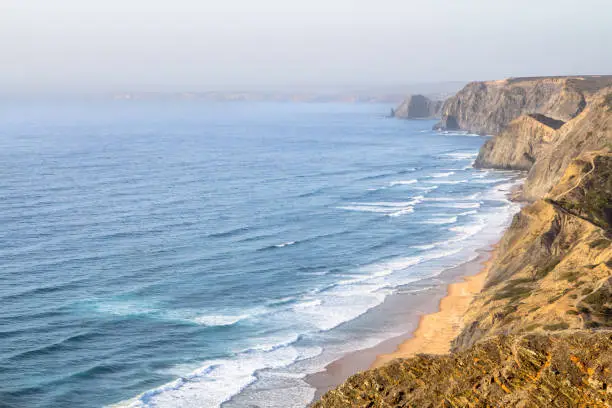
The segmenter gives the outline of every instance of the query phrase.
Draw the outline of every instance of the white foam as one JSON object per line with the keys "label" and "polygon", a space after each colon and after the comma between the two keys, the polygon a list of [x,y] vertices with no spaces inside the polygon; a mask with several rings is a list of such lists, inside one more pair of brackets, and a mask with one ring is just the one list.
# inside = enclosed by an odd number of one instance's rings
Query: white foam
{"label": "white foam", "polygon": [[431,207],[451,208],[462,209],[473,209],[482,207],[480,202],[457,202],[455,203],[451,202],[447,202],[443,204],[432,204]]}
{"label": "white foam", "polygon": [[206,326],[229,326],[235,324],[251,315],[246,314],[233,316],[231,315],[204,315],[196,317],[192,319],[195,323]]}
{"label": "white foam", "polygon": [[303,349],[283,345],[276,347],[269,347],[267,351],[249,350],[239,355],[234,359],[223,359],[207,361],[204,366],[180,378],[154,389],[145,392],[133,399],[121,402],[111,407],[145,408],[162,407],[182,408],[209,407],[218,407],[256,379],[255,373],[259,370],[266,369],[282,368],[300,359],[311,358],[321,353],[321,348]]}
{"label": "white foam", "polygon": [[458,160],[462,160],[473,159],[477,157],[478,153],[476,152],[472,153],[455,152],[451,153],[442,154],[441,157],[444,157],[453,159]]}
{"label": "white foam", "polygon": [[428,183],[433,184],[444,184],[453,185],[465,183],[469,182],[470,181],[466,179],[462,180],[427,180],[424,182]]}
{"label": "white foam", "polygon": [[316,300],[311,300],[305,301],[297,304],[292,307],[296,310],[301,310],[314,307],[319,306],[323,303],[321,299],[314,299]]}
{"label": "white foam", "polygon": [[444,173],[440,173],[432,174],[431,177],[434,178],[439,178],[448,177],[455,174],[454,170],[449,172]]}
{"label": "white foam", "polygon": [[407,207],[403,209],[392,213],[388,214],[389,217],[398,217],[404,215],[409,214],[414,212],[414,208],[412,207]]}
{"label": "white foam", "polygon": [[412,248],[422,250],[428,250],[433,249],[439,244],[429,244],[425,245],[416,245],[410,247]]}
{"label": "white foam", "polygon": [[471,181],[472,183],[481,184],[492,184],[506,181],[509,179],[487,179],[479,178],[481,179],[476,179]]}
{"label": "white foam", "polygon": [[470,211],[463,212],[458,214],[458,216],[464,216],[469,215],[478,214],[478,211],[474,210],[470,210]]}
{"label": "white foam", "polygon": [[414,205],[415,205],[423,201],[424,197],[422,196],[416,196],[411,201],[399,202],[375,202],[355,203],[351,203],[351,205],[338,207],[336,208],[351,211],[367,212],[378,213],[382,213],[392,217],[396,217],[414,212]]}
{"label": "white foam", "polygon": [[290,241],[281,244],[275,245],[274,246],[278,248],[282,248],[288,246],[293,245],[297,242],[295,241]]}
{"label": "white foam", "polygon": [[418,179],[412,179],[410,180],[405,180],[393,181],[389,183],[389,186],[405,185],[409,185],[418,183]]}
{"label": "white foam", "polygon": [[455,215],[454,217],[442,218],[434,218],[422,221],[421,224],[431,224],[435,225],[452,224],[457,222],[457,218]]}

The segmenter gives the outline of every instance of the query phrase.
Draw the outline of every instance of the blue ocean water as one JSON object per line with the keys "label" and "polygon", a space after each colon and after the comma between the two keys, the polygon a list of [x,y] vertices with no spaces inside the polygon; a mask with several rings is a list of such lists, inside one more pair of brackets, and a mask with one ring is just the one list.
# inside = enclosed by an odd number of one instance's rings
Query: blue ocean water
{"label": "blue ocean water", "polygon": [[302,379],[347,351],[368,347],[400,332],[389,321],[377,328],[359,322],[398,289],[474,257],[476,250],[497,237],[517,208],[505,198],[514,173],[473,170],[471,164],[485,138],[469,134],[432,132],[432,121],[402,121],[383,118],[390,106],[350,104],[235,103],[124,101],[71,103],[12,103],[0,106],[0,405],[11,407],[97,407],[111,405],[142,407],[281,407],[306,406],[315,391]]}

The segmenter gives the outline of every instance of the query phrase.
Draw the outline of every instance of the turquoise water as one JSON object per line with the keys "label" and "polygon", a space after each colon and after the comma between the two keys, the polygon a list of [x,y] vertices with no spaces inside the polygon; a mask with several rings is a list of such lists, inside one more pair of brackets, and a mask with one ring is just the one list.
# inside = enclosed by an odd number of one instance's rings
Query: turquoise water
{"label": "turquoise water", "polygon": [[505,199],[513,173],[474,170],[470,166],[485,137],[431,132],[433,122],[384,119],[389,105],[162,102],[134,101],[67,103],[5,104],[0,108],[0,300],[0,405],[10,407],[97,407],[116,404],[140,407],[185,407],[306,406],[314,392],[302,379],[346,351],[369,347],[401,331],[391,321],[377,326],[376,309],[394,291],[474,257],[475,250],[497,236],[516,208]]}

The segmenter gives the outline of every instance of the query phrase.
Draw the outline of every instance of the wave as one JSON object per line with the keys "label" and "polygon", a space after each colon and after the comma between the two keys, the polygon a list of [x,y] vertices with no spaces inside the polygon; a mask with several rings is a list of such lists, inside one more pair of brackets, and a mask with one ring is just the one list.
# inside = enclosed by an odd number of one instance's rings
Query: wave
{"label": "wave", "polygon": [[249,231],[250,227],[246,226],[247,227],[241,227],[221,232],[209,234],[208,237],[213,238],[221,238],[230,237]]}
{"label": "wave", "polygon": [[394,187],[392,186],[405,185],[409,185],[418,183],[418,179],[412,179],[410,180],[405,180],[393,181],[389,183],[389,186]]}
{"label": "wave", "polygon": [[353,203],[348,206],[342,206],[336,208],[351,211],[381,213],[391,217],[396,217],[414,212],[414,206],[422,202],[424,198],[423,196],[415,196],[411,201],[399,202],[375,202]]}
{"label": "wave", "polygon": [[478,211],[474,210],[470,210],[470,211],[463,212],[458,214],[458,216],[462,216],[478,214]]}
{"label": "wave", "polygon": [[440,204],[433,204],[429,206],[434,207],[446,208],[467,209],[471,209],[480,208],[482,204],[480,202],[468,203],[454,202],[456,203],[450,202],[446,202],[448,203]]}
{"label": "wave", "polygon": [[426,180],[425,182],[427,183],[439,185],[437,184],[450,184],[448,185],[462,184],[466,183],[470,180]]}
{"label": "wave", "polygon": [[447,158],[459,161],[462,160],[475,159],[479,153],[475,152],[452,152],[450,153],[446,153],[439,156],[442,158]]}
{"label": "wave", "polygon": [[440,173],[436,173],[431,175],[432,178],[439,178],[448,177],[455,174],[455,172],[454,171],[450,171],[448,172]]}
{"label": "wave", "polygon": [[265,251],[278,249],[283,248],[288,246],[292,246],[298,243],[298,241],[289,241],[284,243],[276,244],[260,248],[256,251]]}
{"label": "wave", "polygon": [[286,367],[294,362],[315,357],[322,352],[321,347],[294,347],[293,343],[298,339],[293,335],[289,340],[263,347],[255,348],[243,351],[233,358],[209,360],[201,367],[192,372],[186,373],[175,380],[145,392],[132,399],[109,406],[116,408],[151,408],[161,406],[192,406],[197,401],[196,405],[200,407],[217,407],[230,399],[256,380],[259,371]]}
{"label": "wave", "polygon": [[217,327],[230,326],[235,324],[251,316],[252,315],[247,314],[232,316],[234,315],[204,315],[193,318],[192,321],[200,325],[211,327]]}
{"label": "wave", "polygon": [[453,216],[455,217],[441,218],[434,218],[426,220],[419,222],[422,224],[428,224],[437,225],[452,224],[457,222],[457,216]]}
{"label": "wave", "polygon": [[388,214],[389,217],[397,217],[408,214],[415,212],[413,207],[408,207],[401,210]]}
{"label": "wave", "polygon": [[372,175],[363,177],[358,179],[357,181],[360,181],[375,180],[392,176],[407,174],[417,171],[419,169],[412,167],[414,168],[408,168],[395,172],[390,172],[379,174]]}
{"label": "wave", "polygon": [[482,197],[482,193],[476,193],[468,196],[450,197],[427,197],[423,199],[423,201],[428,202],[450,202],[471,201],[476,200]]}
{"label": "wave", "polygon": [[289,241],[287,242],[275,245],[273,246],[277,248],[282,248],[284,247],[293,245],[297,243],[296,241]]}
{"label": "wave", "polygon": [[508,179],[484,179],[481,178],[477,179],[471,180],[472,183],[481,184],[491,184],[503,182],[510,180]]}

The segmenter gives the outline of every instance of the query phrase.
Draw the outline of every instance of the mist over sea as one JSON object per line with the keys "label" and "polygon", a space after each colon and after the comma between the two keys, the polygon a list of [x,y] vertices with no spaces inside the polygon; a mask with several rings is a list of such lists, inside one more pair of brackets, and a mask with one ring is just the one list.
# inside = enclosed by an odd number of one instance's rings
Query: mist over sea
{"label": "mist over sea", "polygon": [[133,101],[46,102],[3,104],[0,109],[0,405],[10,407],[97,407],[116,404],[138,407],[299,407],[308,404],[315,392],[303,379],[347,352],[372,346],[404,332],[402,319],[376,317],[378,307],[394,292],[424,289],[418,282],[475,257],[476,250],[496,240],[518,207],[505,198],[516,176],[513,172],[475,170],[470,166],[485,138],[470,134],[432,132],[433,121],[403,121],[384,118],[390,107],[376,104],[236,103]]}

